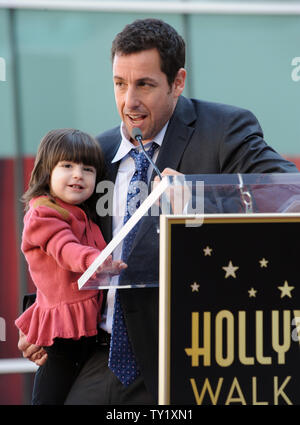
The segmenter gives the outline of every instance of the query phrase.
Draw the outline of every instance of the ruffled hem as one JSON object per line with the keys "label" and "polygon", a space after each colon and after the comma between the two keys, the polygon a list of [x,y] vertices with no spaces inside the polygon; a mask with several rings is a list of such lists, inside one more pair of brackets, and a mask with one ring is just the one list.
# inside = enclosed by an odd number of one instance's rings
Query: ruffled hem
{"label": "ruffled hem", "polygon": [[16,326],[25,334],[28,342],[40,346],[49,346],[53,344],[54,338],[67,338],[78,339],[84,336],[92,336],[97,334],[97,327],[100,317],[99,312],[101,307],[97,295],[82,301],[70,304],[60,304],[53,308],[43,308],[35,303],[24,312],[15,322]]}

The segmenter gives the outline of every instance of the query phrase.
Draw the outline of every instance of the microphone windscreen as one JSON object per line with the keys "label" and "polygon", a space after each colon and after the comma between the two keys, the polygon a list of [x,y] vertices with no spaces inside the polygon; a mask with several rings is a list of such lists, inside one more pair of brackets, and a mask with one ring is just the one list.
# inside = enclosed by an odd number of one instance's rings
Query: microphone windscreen
{"label": "microphone windscreen", "polygon": [[136,127],[134,127],[132,131],[132,136],[136,141],[137,139],[137,137],[143,139],[142,133],[140,128]]}

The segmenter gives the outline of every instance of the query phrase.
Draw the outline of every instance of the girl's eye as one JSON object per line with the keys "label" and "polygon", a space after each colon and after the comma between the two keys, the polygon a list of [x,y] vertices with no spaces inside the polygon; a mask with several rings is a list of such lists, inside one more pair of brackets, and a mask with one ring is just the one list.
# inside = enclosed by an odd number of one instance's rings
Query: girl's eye
{"label": "girl's eye", "polygon": [[90,172],[94,173],[95,171],[96,170],[92,167],[84,167],[84,170]]}

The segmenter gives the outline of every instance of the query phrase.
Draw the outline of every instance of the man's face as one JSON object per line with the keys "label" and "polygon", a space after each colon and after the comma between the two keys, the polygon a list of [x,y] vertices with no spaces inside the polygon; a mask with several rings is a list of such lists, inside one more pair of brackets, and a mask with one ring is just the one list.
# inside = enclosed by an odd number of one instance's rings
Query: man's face
{"label": "man's face", "polygon": [[160,58],[157,49],[151,49],[136,53],[125,55],[115,55],[113,63],[113,71],[114,89],[117,108],[120,116],[125,125],[127,132],[127,137],[131,136],[133,127],[140,127],[145,142],[152,140],[170,118],[174,110],[179,96],[183,92],[186,72],[183,68],[180,69],[171,87],[169,86],[166,75],[161,71],[160,64]]}

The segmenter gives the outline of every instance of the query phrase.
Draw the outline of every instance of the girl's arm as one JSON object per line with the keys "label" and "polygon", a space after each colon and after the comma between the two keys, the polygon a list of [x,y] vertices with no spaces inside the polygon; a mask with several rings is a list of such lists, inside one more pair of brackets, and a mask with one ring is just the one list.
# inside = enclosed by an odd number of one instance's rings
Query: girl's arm
{"label": "girl's arm", "polygon": [[100,253],[100,250],[82,244],[74,234],[71,227],[70,214],[65,209],[64,211],[69,214],[63,214],[60,210],[52,208],[48,206],[43,205],[31,210],[25,220],[25,224],[23,234],[22,249],[25,255],[29,250],[40,249],[50,256],[53,257],[60,267],[75,272],[84,272]]}

